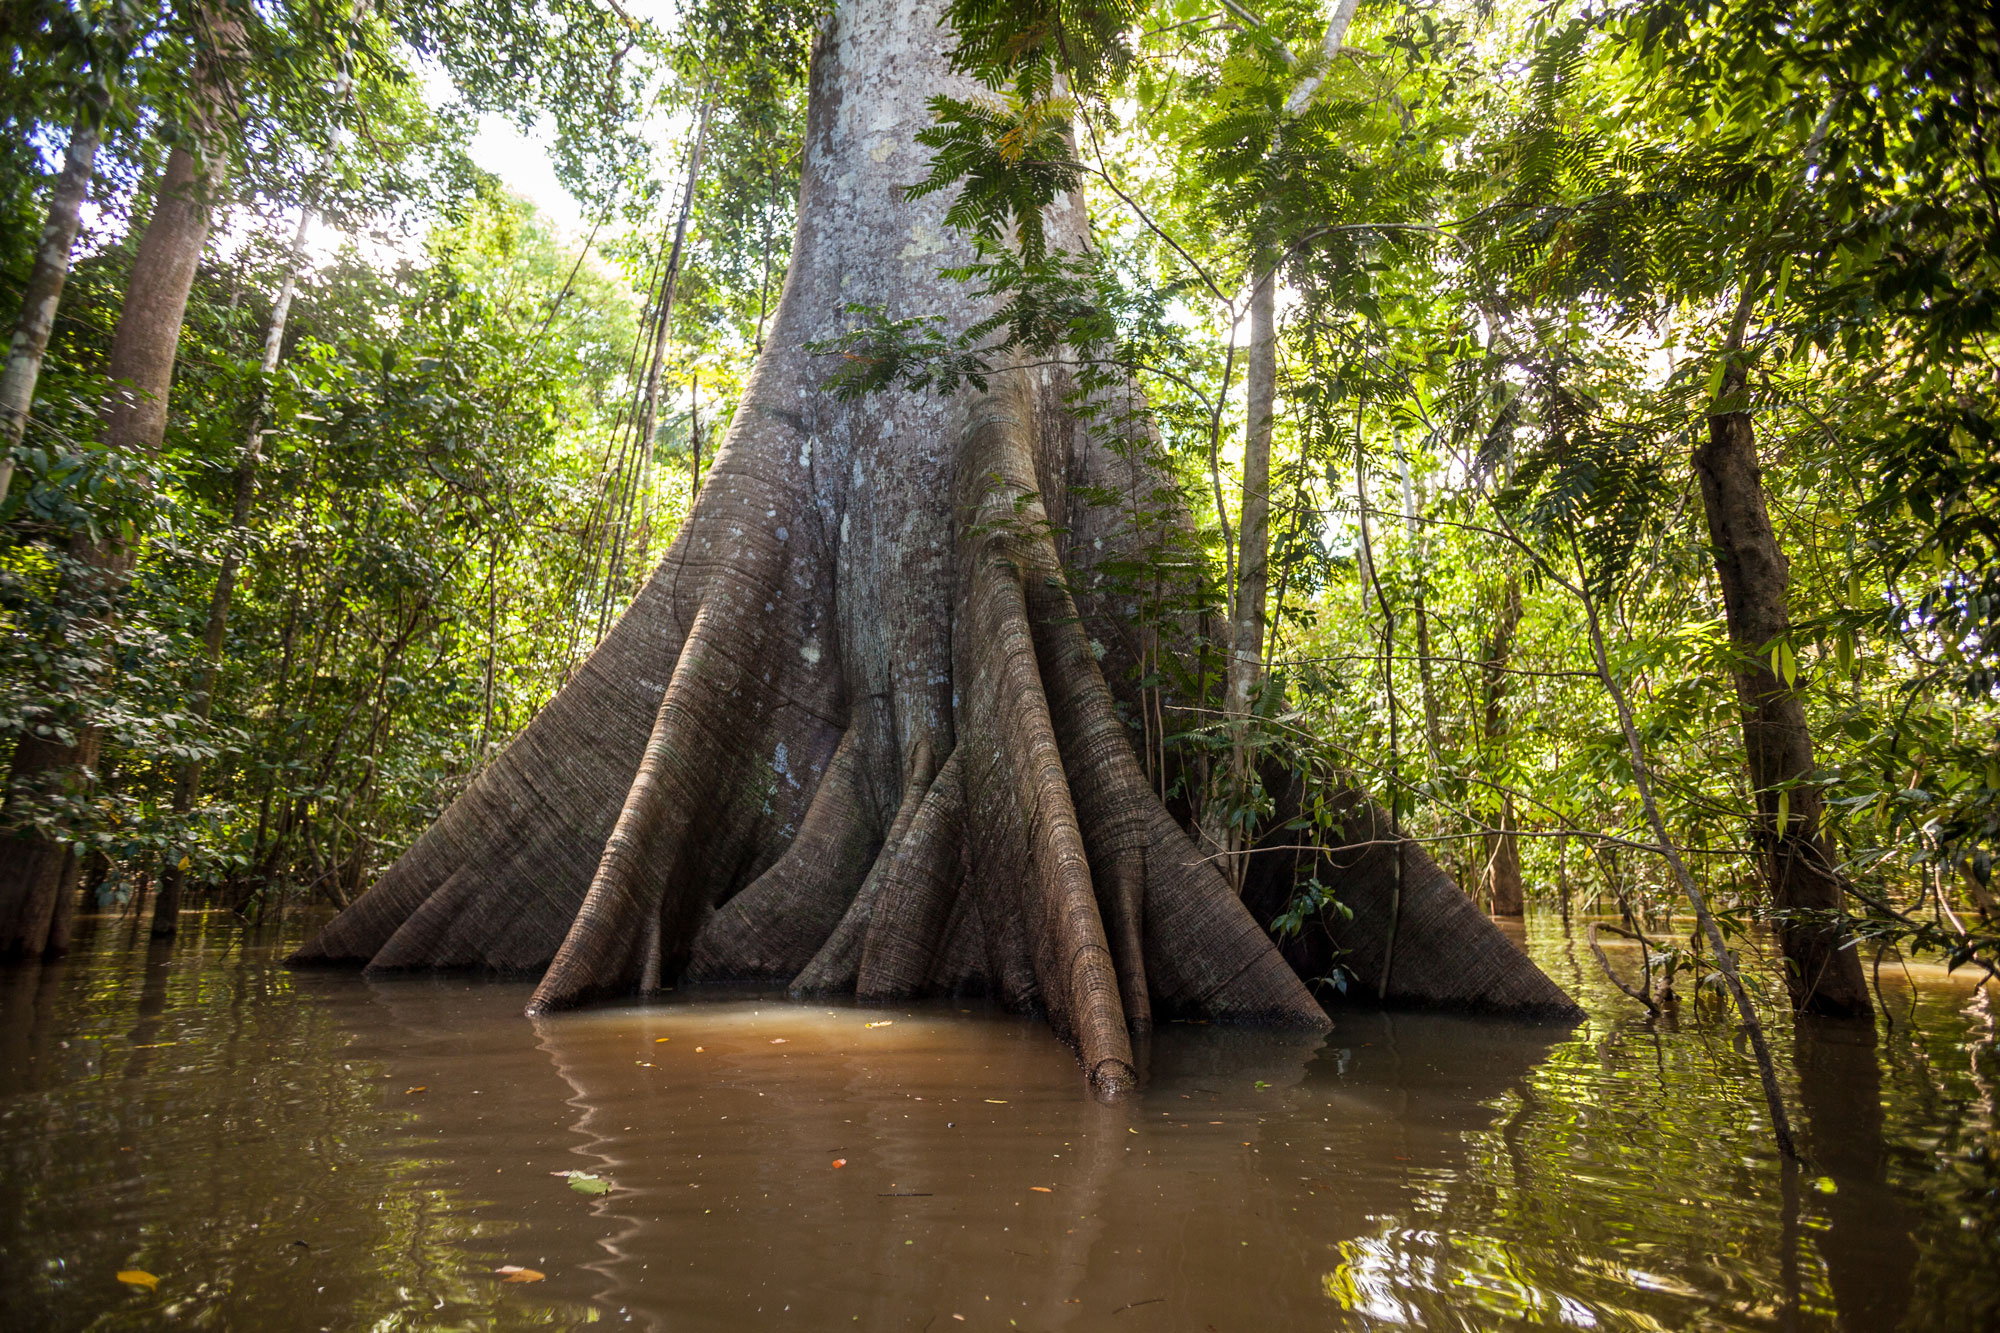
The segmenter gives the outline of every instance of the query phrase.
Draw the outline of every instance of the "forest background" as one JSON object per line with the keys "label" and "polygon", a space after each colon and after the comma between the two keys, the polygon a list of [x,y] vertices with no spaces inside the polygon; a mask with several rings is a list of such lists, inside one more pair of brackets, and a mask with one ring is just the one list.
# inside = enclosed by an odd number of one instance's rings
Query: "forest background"
{"label": "forest background", "polygon": [[[1819,839],[1844,895],[1827,928],[1983,966],[1996,956],[1990,876],[2000,825],[2000,451],[1995,445],[2000,46],[1991,15],[1950,5],[1641,0],[1627,4],[984,4],[954,7],[966,63],[996,76],[988,100],[938,103],[931,188],[961,191],[954,217],[982,246],[960,277],[1006,298],[1000,323],[946,340],[919,310],[863,310],[821,349],[842,392],[901,380],[948,394],[983,376],[998,346],[1062,348],[1147,392],[1130,439],[1167,457],[1196,536],[1125,572],[1137,587],[1198,585],[1212,639],[1196,678],[1149,684],[1193,705],[1179,719],[1129,718],[1152,772],[1205,772],[1203,836],[1236,861],[1272,807],[1245,750],[1360,779],[1493,912],[1609,913],[1657,942],[1648,969],[1686,961],[1666,922],[1683,899],[1668,848],[1738,939],[1768,920],[1785,838]],[[671,539],[730,414],[785,276],[816,6],[698,0],[649,14],[581,0],[430,5],[39,0],[7,7],[0,182],[0,311],[19,311],[7,383],[33,350],[32,402],[5,403],[13,466],[0,517],[0,742],[11,765],[6,832],[63,849],[61,894],[42,929],[10,924],[10,951],[60,949],[79,901],[130,907],[163,889],[256,915],[302,900],[345,905],[412,841],[587,656]],[[147,226],[179,205],[205,214],[154,436],[133,435],[113,362]],[[1775,630],[1732,617],[1725,531],[1701,466],[1741,425],[1779,561]],[[471,162],[474,117],[496,112],[539,130],[584,222],[572,235]],[[1092,251],[1066,256],[1035,244],[1034,209],[1079,178],[1093,201]],[[1810,739],[1805,761],[1780,771],[1748,752],[1745,712],[1782,704]],[[65,198],[76,228],[42,352],[32,328]],[[1334,886],[1311,885],[1276,929],[1340,908]]]}

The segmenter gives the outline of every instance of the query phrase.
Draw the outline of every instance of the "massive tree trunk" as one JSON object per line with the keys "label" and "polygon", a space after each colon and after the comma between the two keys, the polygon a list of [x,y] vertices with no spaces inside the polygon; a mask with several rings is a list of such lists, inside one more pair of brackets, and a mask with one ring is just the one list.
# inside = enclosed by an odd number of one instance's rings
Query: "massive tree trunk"
{"label": "massive tree trunk", "polygon": [[[210,232],[214,166],[222,160],[223,134],[235,114],[234,61],[240,58],[241,29],[234,21],[203,13],[196,17],[207,42],[196,73],[197,112],[187,134],[171,151],[131,271],[105,369],[111,386],[102,414],[102,441],[110,452],[152,454],[163,441],[178,340],[194,278]],[[15,748],[1,825],[13,830],[0,835],[0,957],[40,955],[48,946],[68,850],[58,834],[42,826],[13,828],[23,807],[56,793],[73,802],[88,790],[101,746],[101,731],[85,718],[63,735],[23,735]],[[82,533],[70,542],[70,569],[60,592],[86,619],[113,616],[133,553],[116,535]]]}
{"label": "massive tree trunk", "polygon": [[[821,389],[833,366],[803,348],[838,332],[849,302],[965,325],[982,312],[969,291],[937,274],[960,253],[942,218],[948,199],[905,200],[898,188],[924,175],[928,98],[955,86],[935,5],[860,0],[840,6],[815,53],[797,238],[773,329],[691,514],[659,569],[572,681],[380,881],[296,956],[298,962],[361,961],[375,968],[479,967],[541,973],[532,1011],[692,981],[749,981],[874,998],[981,992],[1048,1017],[1098,1088],[1117,1091],[1135,1079],[1131,1034],[1161,1016],[1198,1015],[1323,1027],[1327,1017],[1214,866],[1201,858],[1147,781],[1114,700],[1139,652],[1136,606],[1096,578],[1097,561],[1130,556],[1145,536],[1088,496],[1151,492],[1143,464],[1115,454],[1063,410],[1063,375],[1047,369],[1006,373],[989,394],[952,399],[894,390],[847,402]],[[1051,241],[1080,248],[1087,225],[1080,197],[1050,209]],[[1434,939],[1444,959],[1482,940]],[[1513,967],[1564,998],[1517,952]]]}
{"label": "massive tree trunk", "polygon": [[[1779,911],[1778,937],[1785,960],[1785,979],[1796,1010],[1834,1016],[1865,1016],[1873,1011],[1856,951],[1834,918],[1844,909],[1844,893],[1822,825],[1823,804],[1811,737],[1794,680],[1782,680],[1770,660],[1774,643],[1789,652],[1788,564],[1768,517],[1752,419],[1746,411],[1711,414],[1706,440],[1694,455],[1724,603],[1726,624],[1737,662],[1734,678],[1741,711],[1748,770],[1756,804],[1756,824],[1773,906]],[[1732,369],[1721,391],[1723,400],[1740,399],[1745,389],[1741,369]]]}

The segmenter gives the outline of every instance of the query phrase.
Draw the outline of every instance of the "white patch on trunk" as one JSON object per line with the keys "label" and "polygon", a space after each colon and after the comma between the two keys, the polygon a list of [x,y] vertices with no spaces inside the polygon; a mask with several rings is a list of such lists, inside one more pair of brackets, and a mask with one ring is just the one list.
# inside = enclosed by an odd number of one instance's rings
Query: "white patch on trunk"
{"label": "white patch on trunk", "polygon": [[799,650],[802,659],[809,665],[816,666],[820,661],[822,655],[817,643],[809,640],[802,645]]}

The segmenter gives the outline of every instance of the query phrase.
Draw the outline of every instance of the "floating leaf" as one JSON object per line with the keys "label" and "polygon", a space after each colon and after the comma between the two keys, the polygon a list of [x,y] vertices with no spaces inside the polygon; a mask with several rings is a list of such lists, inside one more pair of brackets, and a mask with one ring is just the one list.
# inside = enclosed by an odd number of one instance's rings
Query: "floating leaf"
{"label": "floating leaf", "polygon": [[1004,1099],[993,1099],[989,1098],[984,1100],[989,1104],[999,1104],[1003,1105],[1009,1103]]}
{"label": "floating leaf", "polygon": [[612,1183],[602,1177],[581,1172],[568,1173],[569,1187],[576,1192],[591,1196],[600,1196],[609,1193],[613,1187]]}
{"label": "floating leaf", "polygon": [[1048,1193],[1053,1193],[1051,1187],[1033,1186],[1030,1189],[1035,1192]]}
{"label": "floating leaf", "polygon": [[788,1040],[782,1037],[771,1039],[770,1044],[786,1044]]}
{"label": "floating leaf", "polygon": [[654,1039],[654,1044],[666,1043],[666,1042],[670,1041],[670,1037],[662,1037]]}
{"label": "floating leaf", "polygon": [[115,1275],[118,1281],[129,1286],[138,1287],[151,1291],[157,1288],[159,1281],[158,1277],[146,1271],[133,1269],[120,1271]]}
{"label": "floating leaf", "polygon": [[427,1091],[427,1085],[417,1085],[406,1088],[406,1095],[423,1093]]}
{"label": "floating leaf", "polygon": [[845,1158],[835,1158],[831,1164],[832,1168],[837,1169],[843,1168],[847,1163]]}
{"label": "floating leaf", "polygon": [[870,1029],[891,1026],[895,1020],[882,1020],[865,1023],[865,1027]]}
{"label": "floating leaf", "polygon": [[494,1271],[502,1276],[502,1281],[510,1283],[525,1283],[545,1281],[545,1274],[539,1271],[515,1265],[503,1265]]}

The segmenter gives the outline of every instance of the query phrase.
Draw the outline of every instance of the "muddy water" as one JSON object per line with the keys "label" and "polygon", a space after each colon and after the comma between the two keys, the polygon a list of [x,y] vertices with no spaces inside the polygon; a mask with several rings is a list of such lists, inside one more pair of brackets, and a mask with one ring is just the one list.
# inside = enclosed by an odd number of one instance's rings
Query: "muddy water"
{"label": "muddy water", "polygon": [[[1497,1327],[1971,1329],[2000,1327],[2000,1170],[1995,1167],[1994,1003],[1961,978],[1884,972],[1896,1023],[1882,1035],[1827,1028],[1775,1034],[1813,1165],[1785,1172],[1770,1151],[1747,1058],[1718,1020],[1649,1028],[1552,927],[1537,927],[1530,947],[1593,1015],[1574,1032],[1430,1015],[1353,1014],[1324,1040],[1176,1024],[1151,1043],[1146,1093],[1116,1108],[1087,1101],[1074,1062],[1038,1025],[962,1005],[876,1009],[709,995],[525,1021],[525,984],[286,972],[281,939],[256,940],[199,917],[193,937],[166,953],[105,922],[67,963],[0,972],[0,1328],[439,1329],[623,1324],[652,1329],[1484,1329]],[[502,1282],[503,1264],[543,1273],[538,1282]],[[157,1288],[120,1284],[121,1269],[154,1274]]]}

